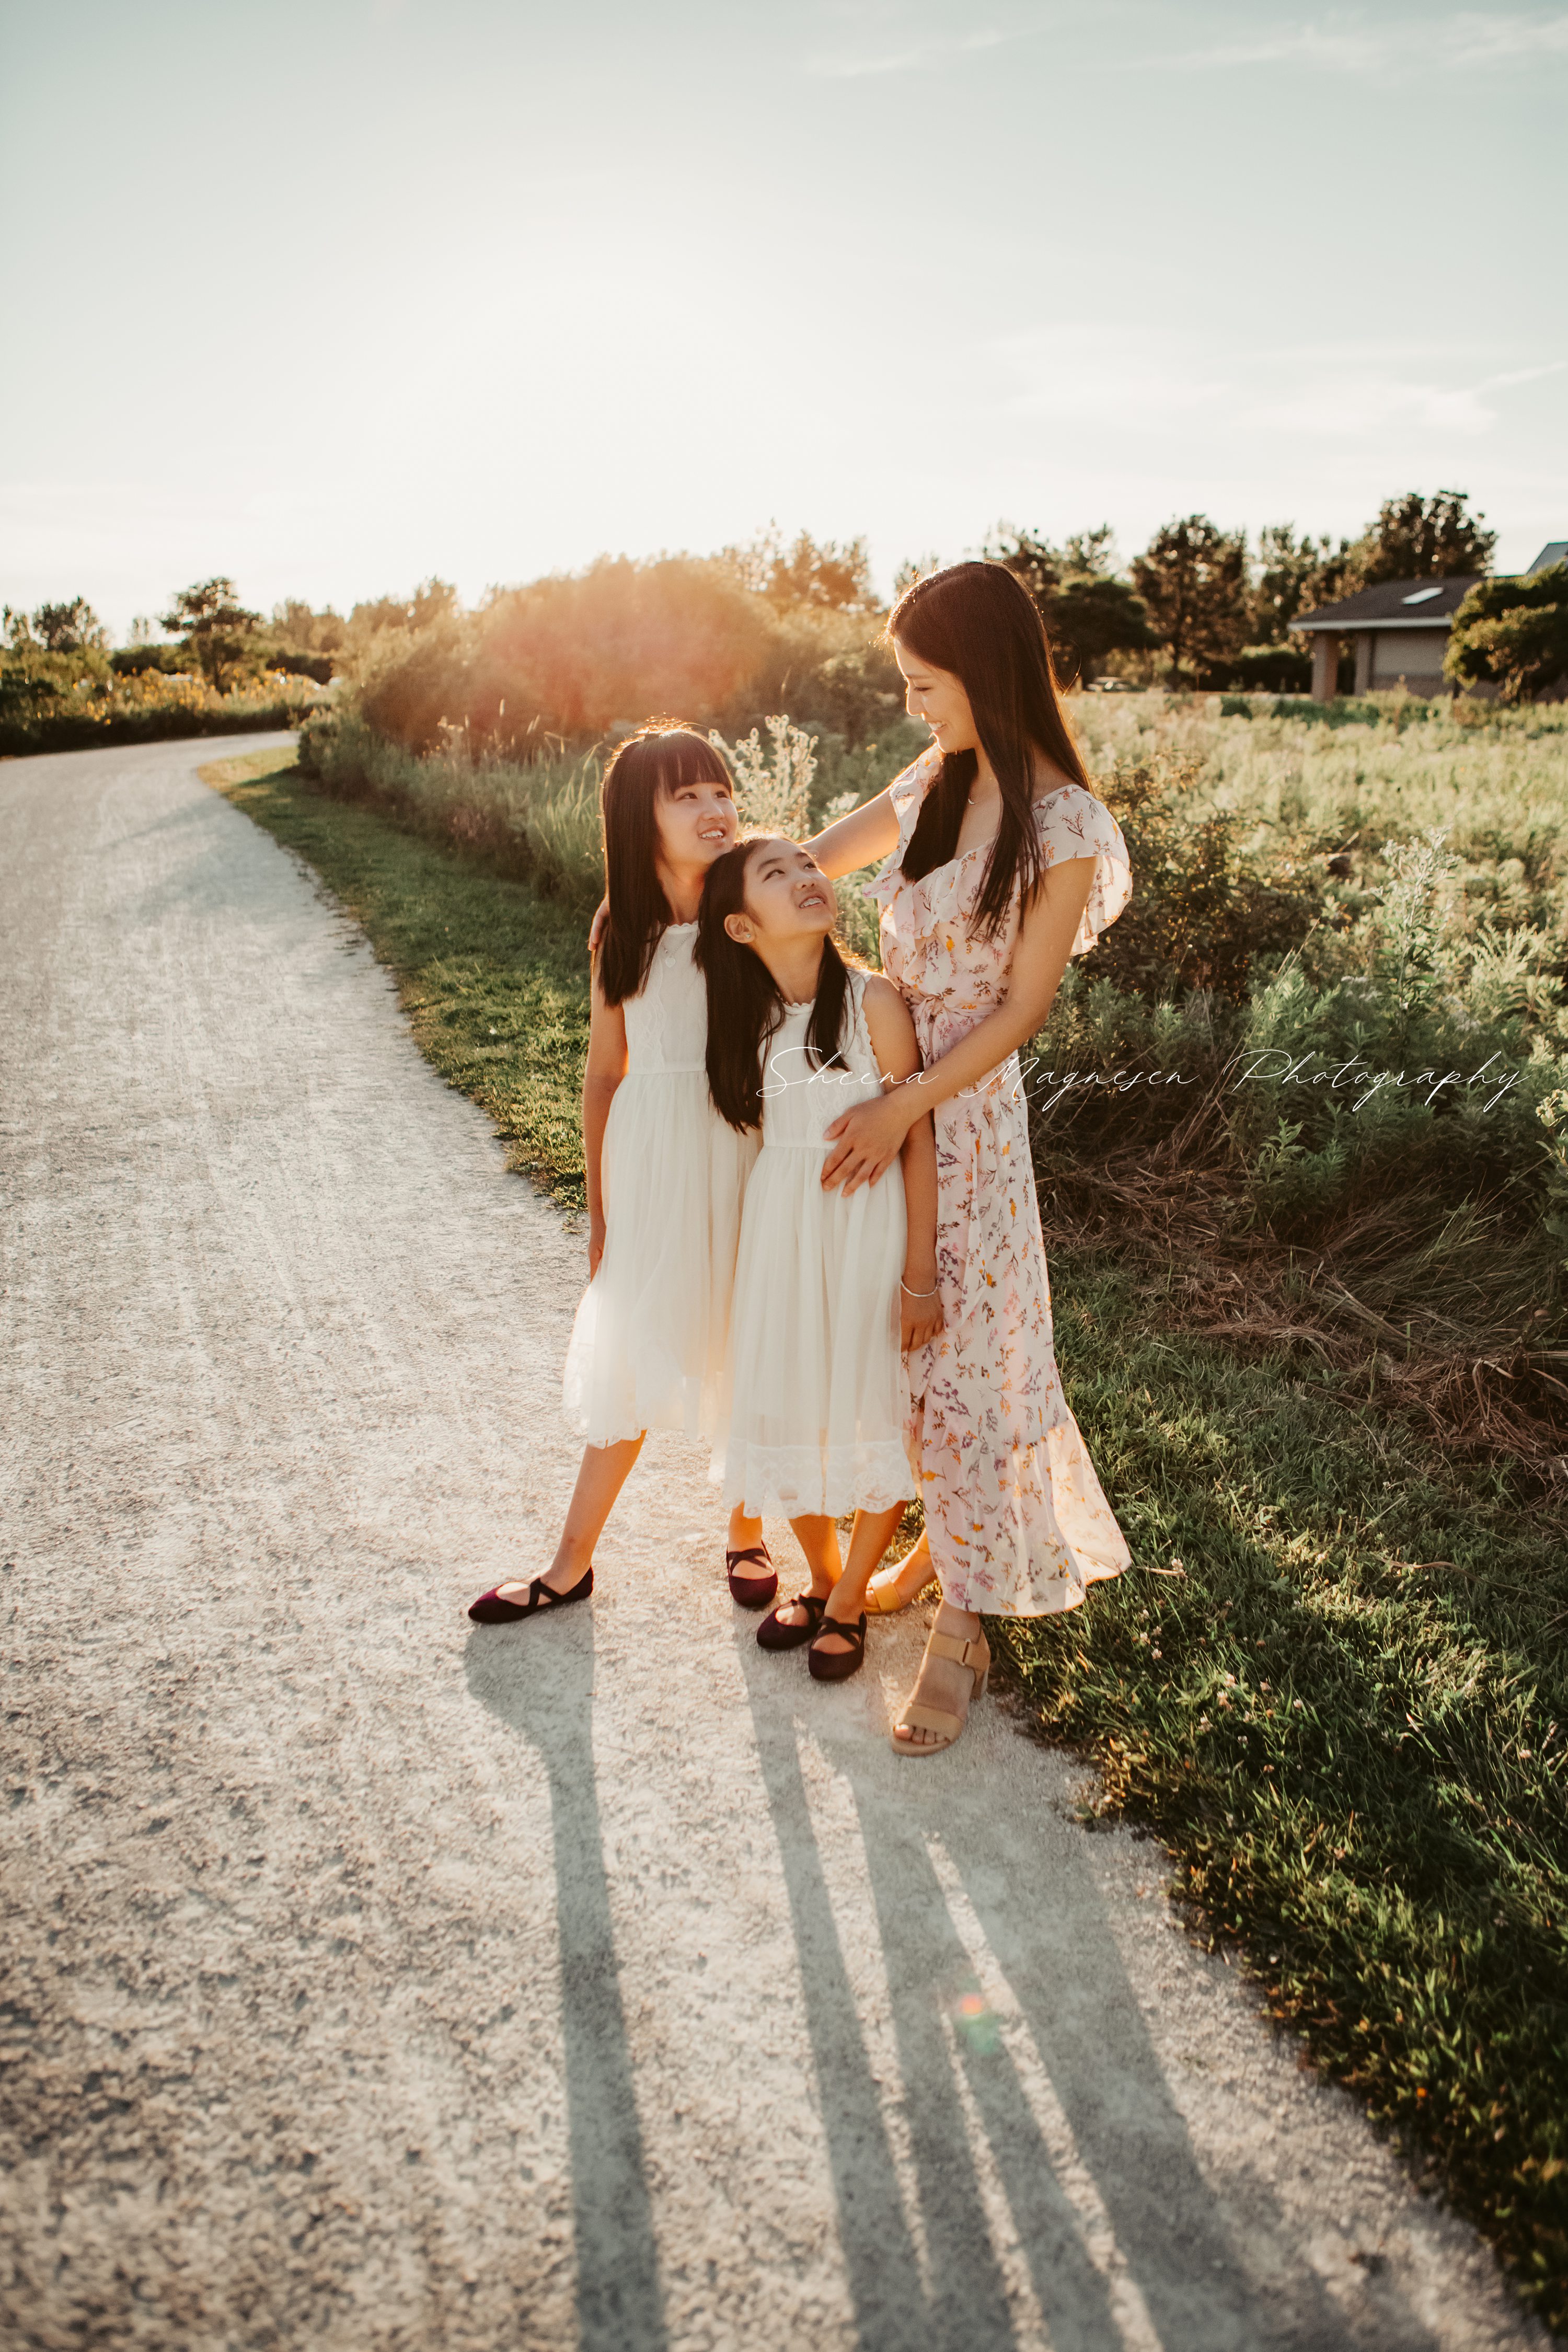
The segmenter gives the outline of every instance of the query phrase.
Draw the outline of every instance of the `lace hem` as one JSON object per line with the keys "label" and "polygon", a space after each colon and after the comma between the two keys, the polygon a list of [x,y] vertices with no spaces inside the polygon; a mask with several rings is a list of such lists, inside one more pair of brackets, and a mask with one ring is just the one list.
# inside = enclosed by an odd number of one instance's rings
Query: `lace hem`
{"label": "lace hem", "polygon": [[742,1504],[748,1515],[795,1517],[816,1516],[839,1517],[856,1509],[882,1510],[915,1497],[918,1488],[902,1440],[892,1438],[835,1445],[774,1446],[737,1444],[715,1460],[710,1477],[721,1485],[726,1504]]}

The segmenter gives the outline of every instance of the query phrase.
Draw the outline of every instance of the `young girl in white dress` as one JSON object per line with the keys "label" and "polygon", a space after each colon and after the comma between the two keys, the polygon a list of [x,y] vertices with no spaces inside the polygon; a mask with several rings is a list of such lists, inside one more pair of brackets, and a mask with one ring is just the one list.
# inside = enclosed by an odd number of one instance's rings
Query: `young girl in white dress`
{"label": "young girl in white dress", "polygon": [[[844,1680],[862,1664],[866,1629],[864,1589],[917,1486],[905,1448],[907,1394],[900,1353],[940,1329],[935,1245],[937,1169],[931,1121],[912,1124],[898,1166],[854,1194],[823,1189],[824,1129],[845,1110],[921,1068],[913,1024],[898,990],[879,976],[847,965],[829,935],[838,916],[834,891],[807,849],[766,835],[731,847],[711,866],[702,897],[697,952],[708,989],[707,1074],[714,1106],[735,1134],[762,1133],[762,1149],[748,1182],[732,1299],[729,1390],[713,1472],[736,1511],[788,1517],[810,1569],[809,1589],[769,1612],[757,1638],[769,1650],[809,1646],[809,1670],[817,1680]],[[847,1564],[841,1568],[835,1518],[857,1512]]]}
{"label": "young girl in white dress", "polygon": [[[589,1284],[579,1307],[564,1368],[563,1398],[587,1444],[555,1556],[541,1575],[492,1587],[468,1612],[478,1622],[508,1622],[585,1598],[594,1590],[594,1548],[650,1426],[711,1437],[718,1421],[742,1197],[758,1141],[715,1115],[705,1074],[707,994],[693,961],[698,908],[708,870],[736,839],[731,778],[716,751],[693,730],[661,721],[624,740],[604,776],[603,811],[608,912],[595,954],[583,1123],[589,1220]],[[747,1605],[763,1606],[778,1590],[757,1518],[736,1509],[729,1527],[731,1591]]]}

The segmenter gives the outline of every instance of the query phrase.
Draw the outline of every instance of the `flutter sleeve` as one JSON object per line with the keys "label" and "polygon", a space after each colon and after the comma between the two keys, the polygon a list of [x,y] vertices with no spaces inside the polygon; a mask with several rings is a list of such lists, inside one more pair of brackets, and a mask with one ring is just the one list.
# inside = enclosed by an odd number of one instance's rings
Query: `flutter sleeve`
{"label": "flutter sleeve", "polygon": [[933,743],[894,780],[889,789],[889,800],[899,820],[899,838],[895,849],[872,880],[864,886],[865,896],[885,905],[892,898],[900,884],[902,865],[925,795],[940,775],[943,761],[940,747]]}
{"label": "flutter sleeve", "polygon": [[1128,850],[1120,826],[1104,804],[1081,786],[1070,785],[1036,803],[1037,823],[1047,865],[1093,856],[1097,861],[1089,896],[1071,952],[1077,957],[1092,948],[1100,933],[1122,912],[1131,897],[1132,884]]}

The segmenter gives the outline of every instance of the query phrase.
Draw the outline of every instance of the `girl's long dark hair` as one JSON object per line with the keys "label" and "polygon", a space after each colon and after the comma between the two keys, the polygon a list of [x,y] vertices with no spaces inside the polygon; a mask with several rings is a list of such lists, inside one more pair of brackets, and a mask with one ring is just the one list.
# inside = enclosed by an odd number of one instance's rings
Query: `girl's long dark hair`
{"label": "girl's long dark hair", "polygon": [[605,1002],[613,1006],[640,992],[659,938],[674,919],[658,874],[658,835],[656,808],[659,795],[695,782],[718,782],[732,793],[732,778],[716,749],[689,725],[675,720],[655,720],[624,740],[612,756],[601,786],[607,915],[597,954],[597,976]]}
{"label": "girl's long dark hair", "polygon": [[[734,1128],[742,1131],[761,1126],[765,1051],[784,1018],[784,1002],[771,972],[752,949],[732,940],[724,928],[726,916],[744,911],[744,878],[749,856],[773,835],[757,833],[724,851],[708,871],[700,904],[695,961],[706,978],[708,1015],[706,1063],[710,1089],[716,1109]],[[840,1047],[848,992],[847,967],[831,937],[825,939],[817,990],[805,1040],[812,1067],[846,1067]]]}
{"label": "girl's long dark hair", "polygon": [[[1070,778],[1089,789],[1089,776],[1063,712],[1045,626],[1037,607],[1019,579],[1002,563],[976,561],[952,565],[915,582],[894,605],[884,634],[889,644],[896,637],[921,660],[959,678],[968,697],[978,733],[1001,787],[1001,818],[972,914],[975,937],[994,937],[1005,918],[1017,885],[1026,911],[1039,888],[1045,870],[1034,814],[1034,752],[1041,750]],[[925,796],[901,869],[916,880],[953,858],[977,758],[971,751],[945,757],[941,776]]]}

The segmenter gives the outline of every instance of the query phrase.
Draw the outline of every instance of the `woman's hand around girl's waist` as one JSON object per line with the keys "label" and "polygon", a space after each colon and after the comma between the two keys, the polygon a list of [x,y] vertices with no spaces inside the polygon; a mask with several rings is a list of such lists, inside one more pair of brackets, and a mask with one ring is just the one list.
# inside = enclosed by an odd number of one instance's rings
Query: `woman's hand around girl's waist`
{"label": "woman's hand around girl's waist", "polygon": [[836,1118],[822,1131],[829,1148],[820,1181],[827,1190],[841,1185],[847,1196],[863,1185],[876,1182],[899,1156],[915,1121],[927,1112],[917,1076],[891,1085],[880,1097],[858,1105]]}

